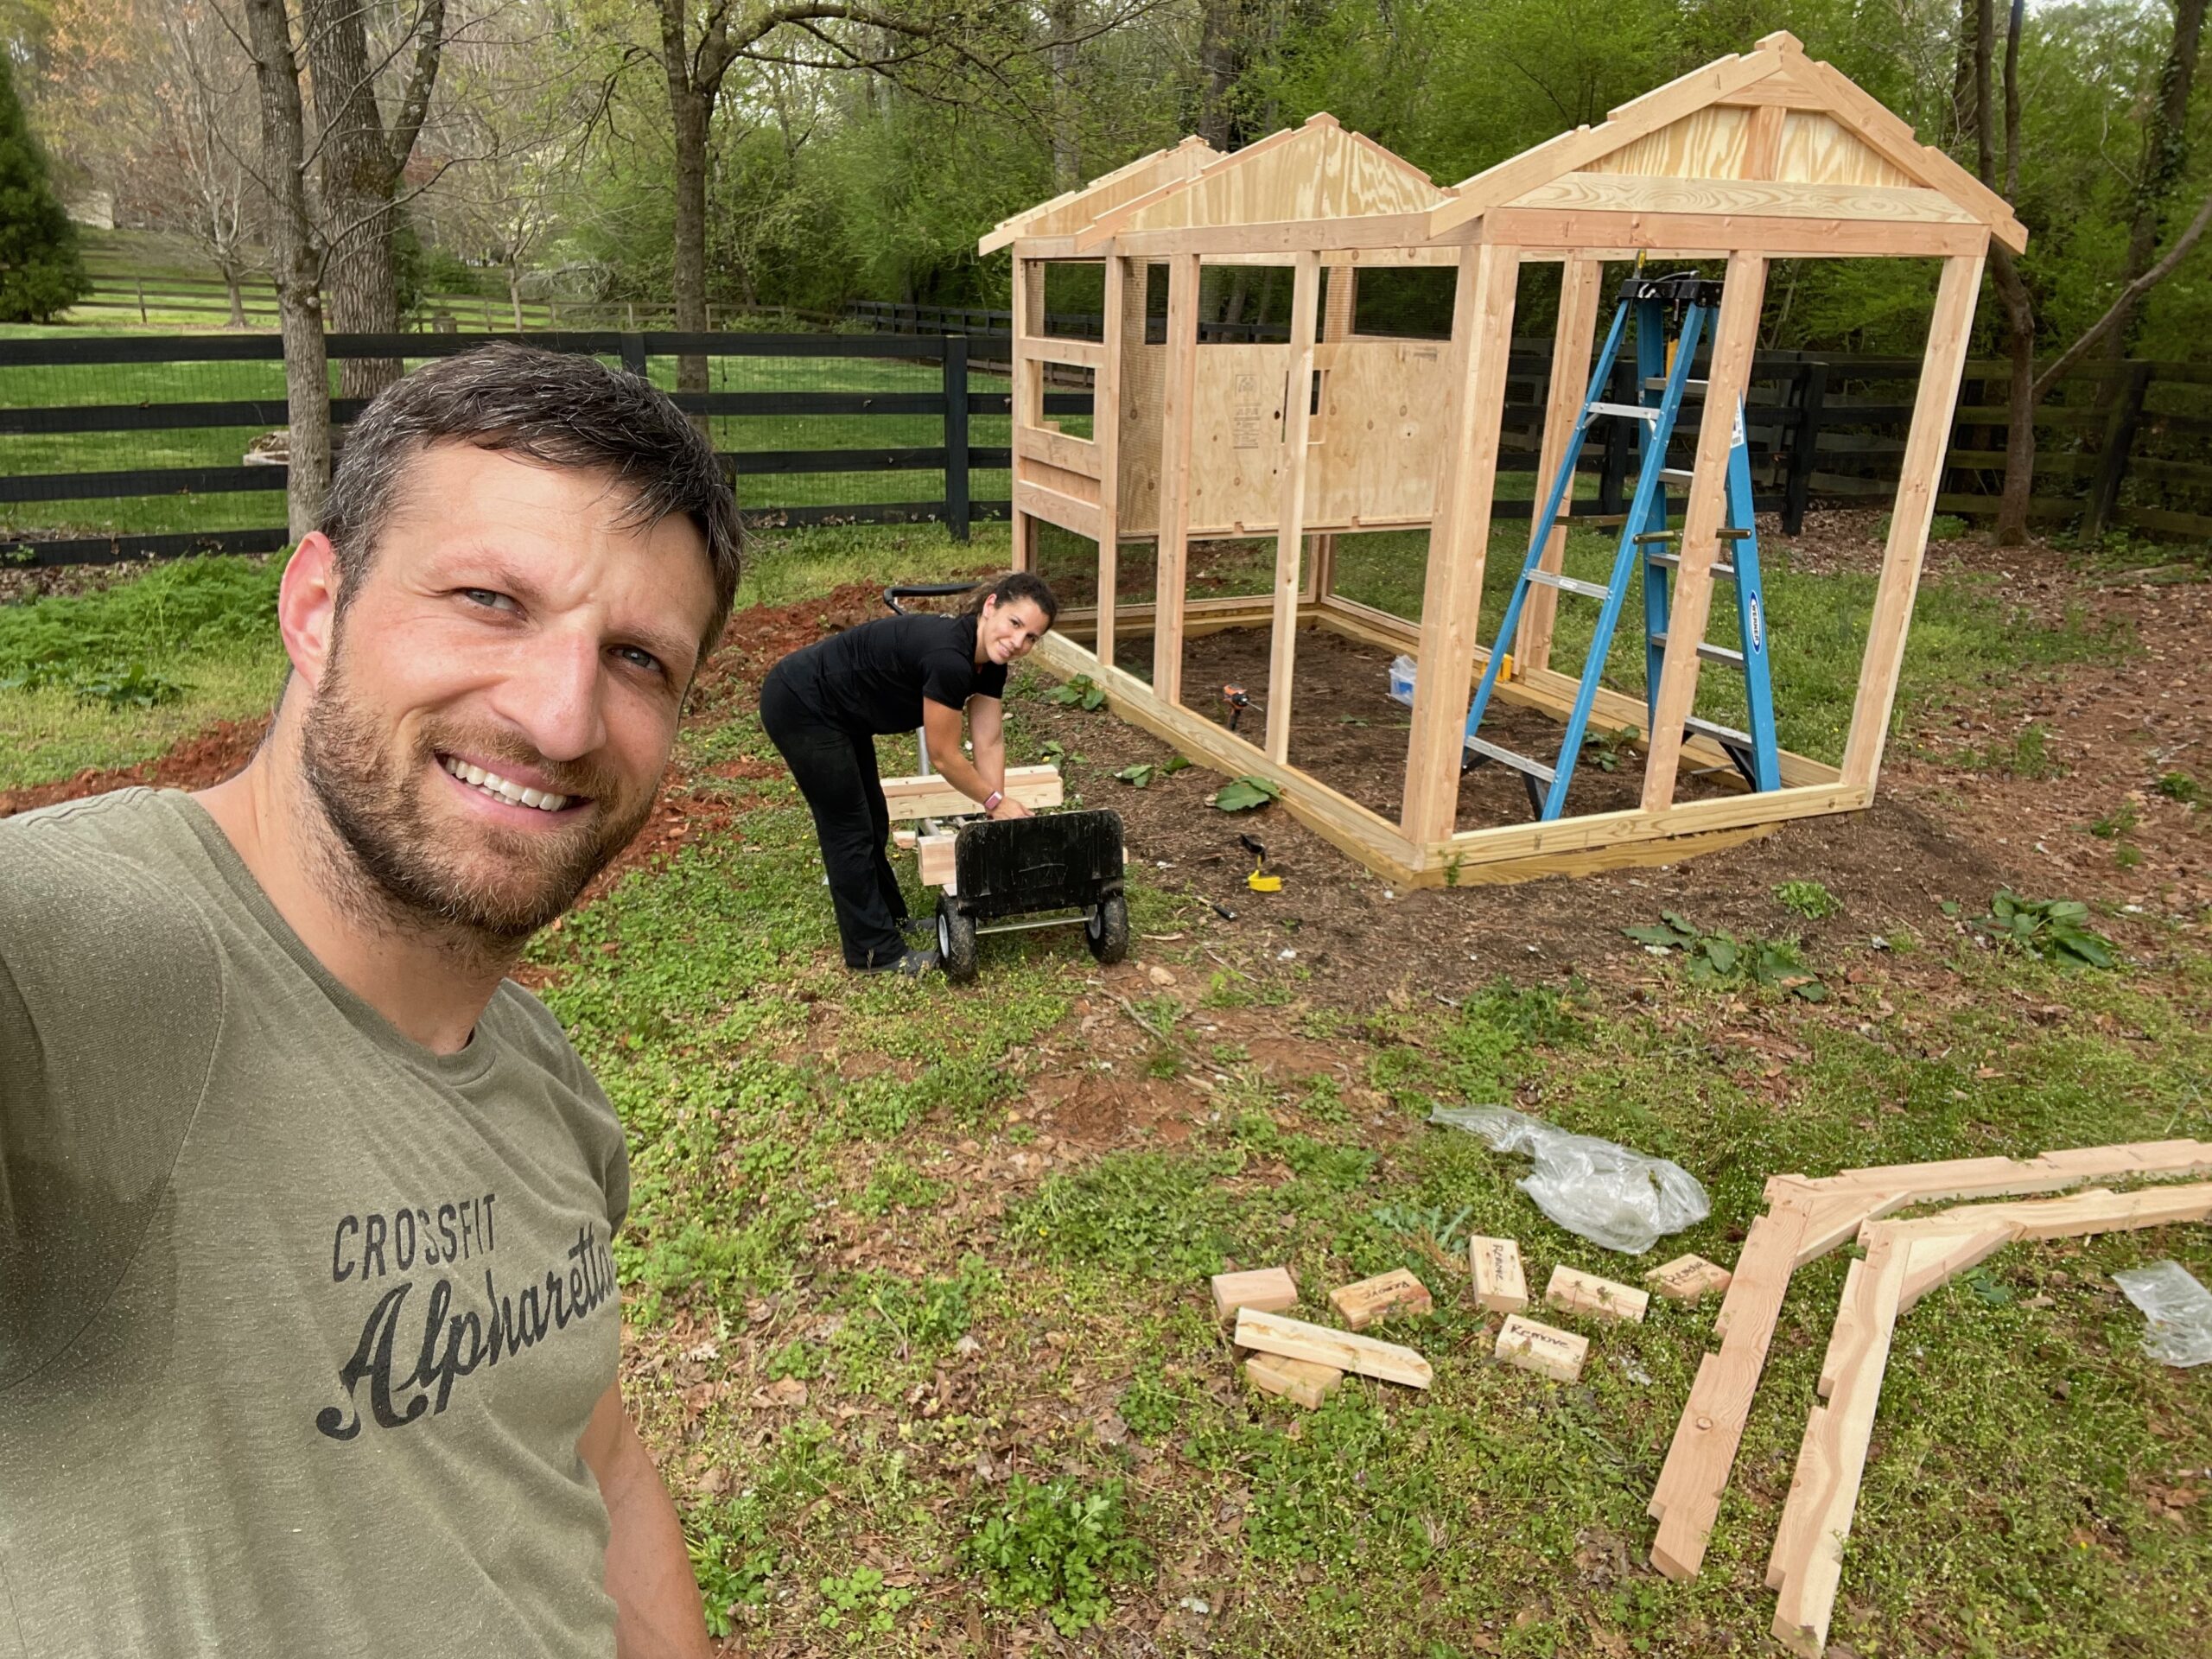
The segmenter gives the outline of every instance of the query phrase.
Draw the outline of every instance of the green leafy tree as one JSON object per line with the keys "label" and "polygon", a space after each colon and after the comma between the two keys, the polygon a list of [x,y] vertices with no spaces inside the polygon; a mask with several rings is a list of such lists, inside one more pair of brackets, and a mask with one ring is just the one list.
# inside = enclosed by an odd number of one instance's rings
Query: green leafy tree
{"label": "green leafy tree", "polygon": [[0,322],[47,322],[91,292],[92,284],[82,261],[75,232],[52,188],[44,156],[30,134],[5,52],[0,52]]}

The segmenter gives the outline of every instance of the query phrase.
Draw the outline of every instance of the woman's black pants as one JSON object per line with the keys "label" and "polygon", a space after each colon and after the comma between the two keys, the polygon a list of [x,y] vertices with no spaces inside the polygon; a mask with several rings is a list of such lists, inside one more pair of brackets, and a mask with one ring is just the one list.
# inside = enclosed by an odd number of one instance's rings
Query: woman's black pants
{"label": "woman's black pants", "polygon": [[764,728],[787,764],[811,812],[824,862],[846,963],[854,969],[878,967],[899,961],[906,948],[899,925],[909,912],[885,849],[891,831],[872,736],[853,733],[832,723],[787,683],[779,664],[766,678],[760,706]]}

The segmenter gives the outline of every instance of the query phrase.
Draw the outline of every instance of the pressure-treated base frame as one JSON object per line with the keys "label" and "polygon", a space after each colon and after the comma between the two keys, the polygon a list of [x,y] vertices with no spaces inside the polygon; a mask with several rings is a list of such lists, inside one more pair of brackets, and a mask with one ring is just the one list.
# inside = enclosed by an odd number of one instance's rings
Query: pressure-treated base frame
{"label": "pressure-treated base frame", "polygon": [[[1072,612],[1038,647],[1033,660],[1062,680],[1084,675],[1107,691],[1109,709],[1195,760],[1230,775],[1258,774],[1280,786],[1280,803],[1292,816],[1371,870],[1405,887],[1484,885],[1672,863],[1770,835],[1785,819],[1853,810],[1866,804],[1872,791],[1848,789],[1835,769],[1796,754],[1783,754],[1785,789],[1759,794],[1737,793],[1653,812],[1635,810],[1460,832],[1417,845],[1393,823],[1217,723],[1161,699],[1139,677],[1103,662],[1080,641],[1086,618]],[[1356,641],[1403,649],[1414,643],[1410,624],[1347,601],[1324,599],[1299,607],[1299,624],[1325,627]],[[1572,699],[1572,681],[1546,674],[1499,683],[1498,697],[1562,720]],[[1272,611],[1203,601],[1215,608],[1192,613],[1185,633],[1269,625]],[[1599,714],[1610,729],[1630,728],[1641,744],[1649,737],[1642,700],[1609,692],[1601,694]],[[1718,747],[1697,739],[1683,747],[1684,757],[1718,770],[1730,764]],[[1478,675],[1487,655],[1478,649],[1472,667]]]}

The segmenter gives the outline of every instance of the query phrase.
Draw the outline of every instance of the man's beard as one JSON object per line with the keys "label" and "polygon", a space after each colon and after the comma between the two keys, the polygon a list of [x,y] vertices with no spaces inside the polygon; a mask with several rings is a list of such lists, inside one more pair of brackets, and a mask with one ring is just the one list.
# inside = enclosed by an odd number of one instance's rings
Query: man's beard
{"label": "man's beard", "polygon": [[[429,931],[463,938],[497,954],[508,952],[568,910],[586,885],[631,842],[650,813],[655,791],[648,788],[625,806],[616,779],[602,766],[550,762],[510,733],[435,719],[426,722],[405,753],[394,752],[385,724],[353,699],[337,650],[306,715],[302,740],[305,777],[331,828],[385,910]],[[589,812],[576,825],[548,831],[510,830],[432,811],[425,793],[441,786],[430,774],[442,753],[498,769],[502,760],[543,777],[555,792],[589,800]]]}

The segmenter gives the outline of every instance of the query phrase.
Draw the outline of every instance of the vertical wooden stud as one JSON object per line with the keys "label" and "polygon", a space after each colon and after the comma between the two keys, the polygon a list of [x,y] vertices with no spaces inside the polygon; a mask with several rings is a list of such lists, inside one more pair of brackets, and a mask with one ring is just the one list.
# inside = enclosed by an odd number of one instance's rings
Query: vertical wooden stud
{"label": "vertical wooden stud", "polygon": [[1303,544],[1315,338],[1320,273],[1319,253],[1303,251],[1295,256],[1288,364],[1285,389],[1279,478],[1280,495],[1274,609],[1265,741],[1270,760],[1287,763]]}
{"label": "vertical wooden stud", "polygon": [[[1028,389],[1035,365],[1026,347],[1032,315],[1030,270],[1035,263],[1022,257],[1017,246],[1013,260],[1009,355],[1010,426],[1015,430],[1036,419],[1029,410]],[[1024,509],[1020,457],[1014,458],[1010,521],[1010,569],[1026,572],[1035,568],[1032,549],[1034,520]],[[1041,272],[1035,283],[1041,297]]]}
{"label": "vertical wooden stud", "polygon": [[1911,612],[1970,341],[1971,326],[1983,270],[1983,254],[1955,256],[1945,259],[1907,442],[1841,770],[1845,785],[1872,789],[1878,775]]}
{"label": "vertical wooden stud", "polygon": [[1672,804],[1686,720],[1692,711],[1709,607],[1719,531],[1726,505],[1726,480],[1738,408],[1747,387],[1768,268],[1765,256],[1738,251],[1729,257],[1713,345],[1667,630],[1668,639],[1652,718],[1641,805],[1645,811],[1661,811]]}
{"label": "vertical wooden stud", "polygon": [[1742,177],[1747,181],[1762,181],[1774,179],[1788,111],[1779,104],[1756,106],[1749,111],[1746,154]]}
{"label": "vertical wooden stud", "polygon": [[1169,255],[1169,294],[1166,330],[1166,358],[1160,480],[1153,690],[1165,703],[1179,703],[1189,507],[1189,483],[1196,367],[1200,259],[1195,253]]}
{"label": "vertical wooden stud", "polygon": [[[1568,257],[1562,265],[1560,297],[1535,494],[1539,510],[1567,453],[1589,382],[1602,287],[1603,261],[1595,258]],[[1556,611],[1557,589],[1535,583],[1526,594],[1515,650],[1517,675],[1548,667]],[[1560,569],[1567,536],[1565,527],[1532,525],[1532,537],[1548,538],[1540,567],[1554,574]],[[1573,512],[1573,492],[1571,487],[1561,505],[1562,517]]]}
{"label": "vertical wooden stud", "polygon": [[[1356,320],[1358,267],[1347,264],[1328,268],[1321,326],[1323,340],[1338,341],[1350,339]],[[1316,603],[1332,591],[1336,556],[1336,536],[1329,533],[1313,537],[1307,594]]]}
{"label": "vertical wooden stud", "polygon": [[1103,358],[1094,378],[1093,441],[1101,463],[1098,518],[1096,652],[1101,663],[1109,664],[1114,661],[1119,510],[1118,487],[1122,375],[1125,300],[1129,262],[1118,256],[1108,257],[1103,275]]}
{"label": "vertical wooden stud", "polygon": [[1449,837],[1456,819],[1462,738],[1467,710],[1494,488],[1520,251],[1516,246],[1485,242],[1463,252],[1455,296],[1447,436],[1441,459],[1425,582],[1414,710],[1402,817],[1402,833],[1417,847]]}

